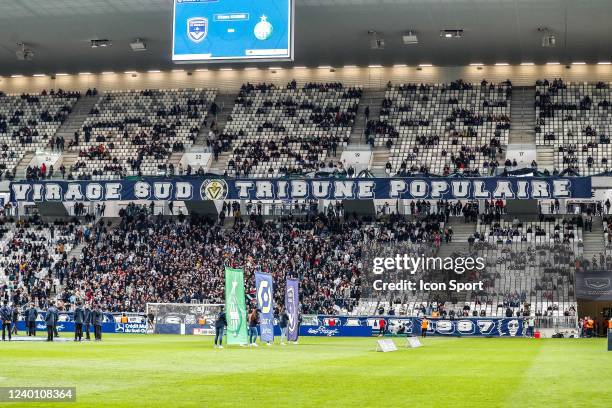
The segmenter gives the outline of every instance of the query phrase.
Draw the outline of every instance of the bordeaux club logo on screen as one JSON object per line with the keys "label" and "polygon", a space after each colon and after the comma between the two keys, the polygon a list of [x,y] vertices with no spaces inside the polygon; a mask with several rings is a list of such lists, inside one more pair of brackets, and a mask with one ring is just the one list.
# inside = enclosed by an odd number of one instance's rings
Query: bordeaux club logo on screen
{"label": "bordeaux club logo on screen", "polygon": [[203,200],[222,200],[226,199],[228,192],[228,187],[226,181],[222,179],[210,179],[203,182],[200,193]]}
{"label": "bordeaux club logo on screen", "polygon": [[203,17],[195,17],[187,19],[187,32],[188,38],[192,41],[196,43],[203,41],[206,37],[208,33],[208,19]]}

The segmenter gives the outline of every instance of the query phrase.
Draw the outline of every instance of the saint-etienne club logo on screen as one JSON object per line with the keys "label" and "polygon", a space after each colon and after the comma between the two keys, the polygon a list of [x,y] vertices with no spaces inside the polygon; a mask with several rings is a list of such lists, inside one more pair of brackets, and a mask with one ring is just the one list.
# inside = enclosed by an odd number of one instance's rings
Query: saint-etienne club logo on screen
{"label": "saint-etienne club logo on screen", "polygon": [[223,200],[227,198],[228,192],[228,186],[225,180],[221,179],[212,179],[208,180],[205,180],[202,185],[200,190],[201,196],[203,200]]}
{"label": "saint-etienne club logo on screen", "polygon": [[187,35],[190,40],[196,43],[203,41],[206,37],[208,32],[208,19],[203,17],[194,17],[187,20]]}

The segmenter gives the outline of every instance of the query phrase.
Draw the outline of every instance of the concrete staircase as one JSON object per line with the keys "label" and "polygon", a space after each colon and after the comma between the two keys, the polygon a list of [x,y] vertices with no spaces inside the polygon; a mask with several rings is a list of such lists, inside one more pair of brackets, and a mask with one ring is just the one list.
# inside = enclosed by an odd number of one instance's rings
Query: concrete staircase
{"label": "concrete staircase", "polygon": [[370,170],[374,176],[381,177],[386,177],[385,165],[389,160],[389,149],[380,145],[379,147],[375,147],[372,151],[372,157],[370,166]]}
{"label": "concrete staircase", "polygon": [[538,165],[538,169],[541,171],[547,169],[552,173],[555,167],[554,162],[554,153],[555,155],[554,147],[550,146],[545,146],[537,146],[537,150],[536,159]]}
{"label": "concrete staircase", "polygon": [[[76,246],[68,253],[67,258],[69,262],[73,257],[77,259],[77,261],[80,257],[84,247],[86,246],[86,242],[82,242]],[[61,293],[62,293],[63,289],[63,285],[58,285],[53,292],[53,286],[50,293],[54,296],[56,296]]]}
{"label": "concrete staircase", "polygon": [[451,217],[449,224],[452,228],[453,232],[452,243],[467,243],[469,237],[476,233],[476,223],[469,223],[467,224],[463,222],[463,217]]}
{"label": "concrete staircase", "polygon": [[[60,127],[54,136],[62,136],[65,140],[66,147],[74,137],[74,133],[81,130],[84,122],[91,110],[101,97],[100,93],[98,96],[91,96],[89,97],[85,96],[80,98],[73,107],[72,111],[65,122]],[[82,135],[80,139],[82,141]]]}
{"label": "concrete staircase", "polygon": [[512,91],[511,110],[510,116],[511,118],[511,127],[509,137],[509,144],[531,144],[535,147],[536,136],[534,128],[535,122],[535,87],[514,87]]}
{"label": "concrete staircase", "polygon": [[173,165],[175,170],[175,174],[178,174],[178,168],[180,161],[183,156],[184,152],[173,152],[167,162],[168,166],[171,164]]}
{"label": "concrete staircase", "polygon": [[385,90],[376,90],[364,89],[356,117],[354,126],[350,135],[349,144],[365,144],[364,134],[365,126],[367,121],[365,115],[365,110],[368,106],[370,111],[369,116],[370,119],[379,118],[382,101],[385,96]]}
{"label": "concrete staircase", "polygon": [[[224,129],[228,118],[231,114],[236,96],[235,94],[223,94],[219,93],[215,101],[219,108],[216,119],[212,118],[209,114],[208,121],[208,125],[210,126],[212,119],[216,121],[219,129]],[[210,127],[203,127],[200,131],[196,140],[194,144],[196,146],[205,146],[209,130]]]}
{"label": "concrete staircase", "polygon": [[456,242],[453,236],[453,241],[449,243],[442,242],[439,250],[436,256],[441,258],[452,257],[453,254],[460,253],[464,253],[468,251],[469,245],[465,242]]}
{"label": "concrete staircase", "polygon": [[61,174],[59,172],[59,168],[62,164],[66,169],[66,178],[70,174],[70,170],[73,165],[78,161],[79,155],[78,151],[73,151],[65,150],[62,155],[61,160],[57,169],[55,169],[57,173],[57,177],[61,177]]}
{"label": "concrete staircase", "polygon": [[584,259],[591,261],[594,255],[595,257],[596,255],[598,264],[599,264],[599,255],[605,251],[604,236],[603,226],[601,217],[593,217],[593,223],[592,232],[586,231],[588,230],[583,230],[583,238],[584,250],[583,255]]}
{"label": "concrete staircase", "polygon": [[16,179],[25,179],[26,175],[26,170],[29,164],[33,158],[35,154],[35,152],[29,152],[24,155],[24,156],[18,163],[16,167]]}
{"label": "concrete staircase", "polygon": [[222,152],[219,156],[218,160],[214,162],[214,157],[209,170],[210,173],[221,174],[221,175],[225,172],[227,168],[227,164],[233,152],[229,151],[227,152]]}

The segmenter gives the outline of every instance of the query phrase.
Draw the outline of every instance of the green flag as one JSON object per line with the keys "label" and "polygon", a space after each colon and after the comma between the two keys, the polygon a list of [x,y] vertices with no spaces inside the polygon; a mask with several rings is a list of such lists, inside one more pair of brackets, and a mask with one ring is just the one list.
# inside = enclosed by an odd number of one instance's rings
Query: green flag
{"label": "green flag", "polygon": [[247,333],[247,317],[245,300],[244,277],[244,272],[240,269],[234,269],[225,267],[225,299],[227,318],[227,344],[248,344]]}

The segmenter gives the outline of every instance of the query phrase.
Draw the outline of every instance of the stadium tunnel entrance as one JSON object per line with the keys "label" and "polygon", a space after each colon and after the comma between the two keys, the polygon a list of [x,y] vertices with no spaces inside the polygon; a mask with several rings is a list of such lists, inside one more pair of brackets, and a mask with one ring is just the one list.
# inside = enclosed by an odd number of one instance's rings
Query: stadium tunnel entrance
{"label": "stadium tunnel entrance", "polygon": [[[578,299],[578,313],[579,317],[590,316],[594,317],[596,324],[596,333],[601,336],[606,336],[608,328],[608,323],[612,317],[612,300],[602,301],[595,301]],[[612,270],[609,275],[612,277]]]}

